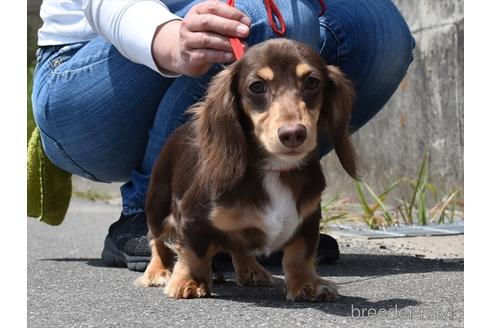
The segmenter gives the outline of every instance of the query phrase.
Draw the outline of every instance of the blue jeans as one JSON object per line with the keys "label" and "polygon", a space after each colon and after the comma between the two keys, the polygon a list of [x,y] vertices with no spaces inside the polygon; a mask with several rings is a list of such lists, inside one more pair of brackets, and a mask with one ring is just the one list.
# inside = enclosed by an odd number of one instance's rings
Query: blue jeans
{"label": "blue jeans", "polygon": [[[175,79],[165,78],[145,66],[133,63],[125,58],[110,44],[100,36],[88,42],[40,48],[38,52],[32,99],[35,119],[40,130],[45,151],[54,164],[71,173],[101,182],[127,181],[121,188],[124,214],[143,211],[150,174],[155,161],[168,136],[188,118],[182,113],[202,96],[208,82],[220,69],[219,65],[213,66],[209,72],[200,78],[183,76]],[[354,131],[361,127],[381,109],[398,87],[412,60],[412,51],[415,44],[407,25],[396,8],[390,0],[325,0],[327,11],[322,17],[317,17],[320,9],[318,0],[304,0],[300,1],[276,0],[287,24],[286,37],[304,42],[318,50],[327,63],[339,66],[355,84],[357,95],[351,126]],[[246,41],[250,46],[276,36],[267,22],[263,1],[239,0],[235,4],[253,20],[250,36]],[[197,0],[176,12],[182,17]]]}

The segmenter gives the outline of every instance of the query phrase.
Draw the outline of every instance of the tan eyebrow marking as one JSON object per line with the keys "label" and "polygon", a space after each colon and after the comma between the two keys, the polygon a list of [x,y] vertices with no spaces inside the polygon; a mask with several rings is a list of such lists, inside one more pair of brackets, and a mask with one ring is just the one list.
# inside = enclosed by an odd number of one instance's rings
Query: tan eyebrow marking
{"label": "tan eyebrow marking", "polygon": [[310,66],[305,63],[301,63],[296,66],[296,75],[299,77],[303,77],[310,73],[311,71],[311,70]]}
{"label": "tan eyebrow marking", "polygon": [[270,67],[266,66],[257,71],[257,75],[263,79],[269,81],[273,80],[274,76],[274,72],[273,71]]}

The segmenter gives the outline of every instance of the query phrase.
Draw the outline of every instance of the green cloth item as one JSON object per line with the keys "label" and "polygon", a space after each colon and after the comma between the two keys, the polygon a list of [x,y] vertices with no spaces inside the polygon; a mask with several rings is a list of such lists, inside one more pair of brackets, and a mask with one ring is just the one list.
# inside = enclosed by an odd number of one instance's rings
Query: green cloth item
{"label": "green cloth item", "polygon": [[28,147],[27,168],[27,216],[36,218],[40,221],[52,225],[57,225],[61,224],[67,212],[71,197],[72,191],[72,187],[71,174],[55,166],[48,158],[44,152],[39,129],[36,127],[33,132],[29,141]]}

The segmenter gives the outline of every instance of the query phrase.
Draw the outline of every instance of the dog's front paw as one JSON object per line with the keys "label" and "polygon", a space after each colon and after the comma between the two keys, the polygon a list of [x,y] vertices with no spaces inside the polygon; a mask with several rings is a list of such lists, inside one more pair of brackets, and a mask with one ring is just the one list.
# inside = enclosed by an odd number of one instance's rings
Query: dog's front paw
{"label": "dog's front paw", "polygon": [[146,270],[144,274],[138,278],[133,282],[136,287],[161,287],[166,285],[171,276],[171,272],[166,269],[160,269],[158,270]]}
{"label": "dog's front paw", "polygon": [[335,301],[338,295],[336,283],[328,280],[324,280],[320,278],[315,279],[311,280],[300,283],[295,284],[291,283],[287,283],[287,292],[286,296],[287,300],[294,301],[308,301],[312,302],[329,301]]}
{"label": "dog's front paw", "polygon": [[265,287],[273,285],[273,279],[271,274],[267,270],[262,267],[258,265],[259,266],[250,268],[236,272],[235,277],[236,282],[239,286],[243,286],[250,287],[250,286],[257,287]]}
{"label": "dog's front paw", "polygon": [[198,282],[191,278],[182,278],[178,279],[171,279],[166,285],[164,292],[167,296],[171,298],[182,299],[201,298],[210,296],[210,290],[206,283],[202,282]]}

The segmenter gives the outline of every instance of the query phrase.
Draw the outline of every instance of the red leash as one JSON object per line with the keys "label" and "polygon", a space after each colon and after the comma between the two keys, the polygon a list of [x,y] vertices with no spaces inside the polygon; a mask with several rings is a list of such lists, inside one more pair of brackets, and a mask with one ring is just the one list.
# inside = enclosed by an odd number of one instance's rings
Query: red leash
{"label": "red leash", "polygon": [[[229,39],[235,56],[238,61],[244,54],[244,49],[239,38],[234,37],[230,37]],[[235,1],[233,0],[227,0],[227,4],[230,6],[235,7]]]}
{"label": "red leash", "polygon": [[[265,7],[267,12],[269,25],[270,25],[274,32],[279,36],[283,36],[285,33],[286,29],[286,25],[282,15],[276,4],[273,0],[264,0]],[[275,19],[275,17],[278,22],[280,26],[279,28],[275,20]]]}
{"label": "red leash", "polygon": [[[268,20],[269,24],[274,32],[279,36],[283,36],[286,31],[286,25],[282,15],[274,0],[264,0],[264,4],[267,12]],[[244,54],[244,50],[240,40],[234,37],[229,38],[236,59],[240,59]],[[319,16],[322,16],[326,11],[326,6],[323,0],[319,0],[320,5],[321,9]],[[235,7],[235,0],[227,0],[227,4],[230,6]],[[279,25],[278,27],[277,20]]]}
{"label": "red leash", "polygon": [[[240,59],[244,54],[244,50],[242,45],[240,39],[235,37],[230,37],[229,39],[236,59]],[[227,0],[227,4],[230,6],[235,7],[235,1],[233,0]]]}

